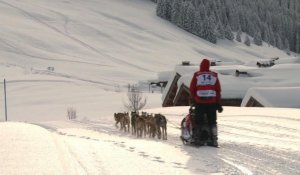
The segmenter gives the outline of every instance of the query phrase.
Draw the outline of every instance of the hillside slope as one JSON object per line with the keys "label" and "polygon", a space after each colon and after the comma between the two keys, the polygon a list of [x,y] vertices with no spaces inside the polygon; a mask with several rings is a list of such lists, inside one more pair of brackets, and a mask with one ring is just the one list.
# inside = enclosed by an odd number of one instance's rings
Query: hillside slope
{"label": "hillside slope", "polygon": [[[130,0],[124,1],[116,0],[108,1],[48,1],[44,0],[36,2],[26,1],[0,1],[1,15],[1,38],[0,52],[2,63],[9,63],[24,67],[36,69],[44,69],[49,66],[54,66],[57,73],[74,76],[80,79],[89,80],[105,85],[124,84],[151,77],[155,77],[156,72],[172,69],[174,65],[179,63],[183,60],[189,60],[196,63],[203,57],[213,58],[225,61],[232,61],[240,63],[259,58],[268,58],[273,56],[286,57],[285,53],[271,47],[246,47],[242,44],[233,43],[224,41],[217,45],[209,43],[184,31],[161,19],[155,15],[155,4],[147,1]],[[109,80],[105,79],[109,73],[113,78]],[[86,71],[83,75],[81,70]]]}
{"label": "hillside slope", "polygon": [[[158,72],[171,70],[183,60],[188,60],[194,63],[198,64],[203,57],[220,60],[237,64],[243,64],[254,59],[275,57],[285,58],[286,54],[278,49],[266,46],[260,47],[255,46],[247,47],[243,44],[221,40],[218,45],[211,44],[180,29],[155,15],[155,4],[147,0],[104,0],[80,1],[61,0],[51,1],[43,0],[35,1],[1,0],[0,5],[0,61],[0,78],[6,78],[8,85],[9,113],[12,118],[24,117],[24,111],[40,119],[41,114],[45,116],[58,116],[65,117],[67,107],[70,106],[83,108],[90,112],[86,116],[98,116],[100,112],[107,114],[105,109],[123,110],[124,94],[114,93],[127,90],[127,85],[156,78]],[[151,99],[147,107],[160,105],[158,101],[160,94],[154,94],[155,102],[151,104]],[[104,101],[100,100],[103,95],[118,100]],[[1,96],[1,103],[5,97]]]}

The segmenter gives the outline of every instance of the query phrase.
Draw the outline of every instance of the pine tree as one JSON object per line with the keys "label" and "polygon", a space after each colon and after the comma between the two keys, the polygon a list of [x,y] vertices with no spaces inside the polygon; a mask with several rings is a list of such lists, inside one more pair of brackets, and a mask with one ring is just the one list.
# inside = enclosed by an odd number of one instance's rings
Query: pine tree
{"label": "pine tree", "polygon": [[215,43],[217,43],[217,37],[215,33],[215,27],[214,20],[212,16],[208,16],[210,17],[204,18],[207,20],[204,20],[203,25],[203,31],[202,29],[201,37],[205,39],[210,42]]}
{"label": "pine tree", "polygon": [[166,20],[171,21],[172,6],[172,0],[165,0],[165,7],[166,5],[165,9],[166,7],[165,14],[165,19],[168,19]]}
{"label": "pine tree", "polygon": [[296,34],[296,40],[295,44],[296,42],[295,47],[295,51],[299,53],[300,53],[300,34],[299,30]]}
{"label": "pine tree", "polygon": [[174,0],[172,6],[171,17],[171,21],[178,26],[181,26],[182,22],[182,14],[181,10],[182,6],[181,8],[182,5],[181,0]]}
{"label": "pine tree", "polygon": [[164,12],[163,5],[163,0],[158,0],[156,10],[156,15],[163,18],[163,10]]}
{"label": "pine tree", "polygon": [[193,27],[192,33],[196,35],[201,37],[202,29],[203,29],[202,25],[203,27],[202,23],[202,19],[199,11],[195,12],[195,17]]}
{"label": "pine tree", "polygon": [[217,24],[216,33],[215,31],[217,38],[224,39],[225,39],[225,31],[223,26],[220,22]]}
{"label": "pine tree", "polygon": [[234,36],[229,25],[228,24],[225,28],[225,38],[229,40],[233,40],[234,38]]}
{"label": "pine tree", "polygon": [[245,45],[250,46],[251,45],[250,38],[247,36],[246,35],[244,42]]}
{"label": "pine tree", "polygon": [[276,46],[275,36],[273,31],[270,27],[269,29],[269,44],[273,45],[271,46]]}
{"label": "pine tree", "polygon": [[195,17],[195,9],[192,3],[190,1],[187,6],[187,15],[186,13],[187,22],[185,28],[186,30],[191,32],[193,28]]}
{"label": "pine tree", "polygon": [[[157,15],[165,19],[169,20],[176,25],[203,38],[216,43],[215,35],[218,38],[223,38],[223,29],[224,31],[224,36],[230,40],[234,39],[232,32],[240,30],[248,35],[253,37],[253,42],[259,45],[264,41],[279,48],[285,48],[289,46],[291,51],[300,52],[300,34],[298,34],[300,21],[300,0],[218,0],[157,0]],[[235,38],[239,41],[238,33]]]}
{"label": "pine tree", "polygon": [[242,6],[241,9],[238,10],[240,25],[241,32],[242,31],[244,31],[245,33],[247,25],[247,22]]}
{"label": "pine tree", "polygon": [[283,48],[284,50],[289,51],[290,50],[290,46],[289,42],[287,38],[285,38],[283,44]]}
{"label": "pine tree", "polygon": [[202,20],[204,20],[207,16],[207,10],[205,6],[203,5],[205,4],[200,4],[197,10],[200,14]]}
{"label": "pine tree", "polygon": [[172,14],[171,7],[172,9],[170,2],[170,0],[158,0],[157,5],[156,12],[157,16],[161,16],[159,17],[163,18],[167,20],[170,20],[171,18],[171,12]]}
{"label": "pine tree", "polygon": [[281,36],[277,33],[276,36],[276,47],[280,49],[283,49],[283,44]]}
{"label": "pine tree", "polygon": [[232,1],[227,1],[229,0],[225,1],[226,5],[228,19],[230,26],[230,27],[233,31],[237,31],[239,27],[240,24],[238,12],[236,9],[236,5],[238,5]]}
{"label": "pine tree", "polygon": [[270,39],[270,34],[269,33],[268,26],[265,24],[263,24],[261,28],[262,28],[262,31],[261,36],[262,40],[266,42],[267,43],[269,43]]}
{"label": "pine tree", "polygon": [[253,40],[254,44],[258,45],[259,46],[263,45],[262,44],[262,38],[260,32],[256,32],[256,34],[254,36]]}
{"label": "pine tree", "polygon": [[182,4],[182,28],[186,30],[188,29],[189,24],[188,9],[188,5],[189,7],[188,2],[189,1],[184,1]]}
{"label": "pine tree", "polygon": [[242,34],[241,30],[238,30],[237,34],[236,35],[236,41],[241,42],[242,41],[241,38],[241,34]]}

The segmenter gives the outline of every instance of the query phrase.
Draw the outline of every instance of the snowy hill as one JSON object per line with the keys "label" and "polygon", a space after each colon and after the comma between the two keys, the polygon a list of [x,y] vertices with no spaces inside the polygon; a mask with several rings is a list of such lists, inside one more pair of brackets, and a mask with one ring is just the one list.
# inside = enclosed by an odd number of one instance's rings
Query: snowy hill
{"label": "snowy hill", "polygon": [[[140,81],[146,82],[150,79],[156,79],[159,72],[173,70],[174,66],[184,60],[188,60],[197,65],[203,57],[239,64],[243,64],[255,59],[262,58],[279,57],[283,60],[292,60],[284,52],[266,45],[262,47],[254,46],[248,47],[243,44],[227,41],[220,41],[218,45],[212,44],[182,30],[160,18],[155,15],[155,3],[145,0],[132,0],[122,1],[118,0],[106,1],[41,1],[33,3],[32,1],[14,1],[0,1],[1,40],[0,45],[0,75],[8,81],[8,94],[9,106],[15,110],[10,111],[10,117],[21,120],[29,120],[33,118],[41,119],[41,114],[47,118],[60,118],[65,116],[67,106],[72,106],[88,112],[85,116],[98,117],[100,112],[104,113],[103,109],[109,108],[119,112],[123,102],[114,104],[107,102],[100,108],[101,96],[120,91],[126,91],[128,84],[134,84]],[[22,111],[30,111],[31,116],[24,116]],[[149,101],[148,107],[159,107]],[[40,108],[42,113],[35,109]],[[54,71],[48,70],[53,67]]]}
{"label": "snowy hill", "polygon": [[[174,66],[185,60],[198,64],[203,57],[219,60],[230,65],[239,66],[247,65],[258,59],[267,59],[280,56],[280,62],[286,65],[299,63],[299,59],[293,55],[289,56],[282,51],[267,45],[261,47],[255,46],[248,47],[243,44],[224,40],[215,45],[194,36],[155,16],[155,4],[148,0],[93,0],[89,1],[71,0],[40,1],[24,0],[1,0],[0,5],[0,75],[7,83],[8,123],[0,122],[0,137],[3,143],[0,147],[0,174],[137,174],[214,174],[299,174],[299,114],[299,109],[260,109],[234,108],[226,107],[219,118],[221,149],[203,148],[198,149],[183,146],[178,138],[180,133],[179,124],[188,111],[188,107],[168,108],[161,108],[161,92],[147,93],[147,85],[144,94],[148,98],[147,111],[155,113],[161,112],[168,117],[168,141],[146,138],[140,139],[120,131],[114,127],[113,113],[125,111],[123,103],[126,99],[127,84],[137,84],[158,78],[159,73],[173,71]],[[66,120],[68,106],[77,110],[78,119],[73,121]],[[4,109],[0,107],[1,117],[0,121],[4,121]],[[4,96],[0,94],[0,106],[4,106]],[[1,83],[0,91],[3,92],[3,84]]]}

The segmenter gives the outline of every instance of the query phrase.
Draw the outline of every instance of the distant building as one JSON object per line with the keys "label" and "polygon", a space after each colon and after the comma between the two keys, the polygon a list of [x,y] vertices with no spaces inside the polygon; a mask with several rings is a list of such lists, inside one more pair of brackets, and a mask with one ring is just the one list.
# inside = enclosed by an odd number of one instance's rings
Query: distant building
{"label": "distant building", "polygon": [[177,106],[175,105],[174,104],[174,99],[177,93],[178,87],[177,88],[177,83],[179,79],[182,76],[178,73],[176,73],[175,76],[172,77],[171,81],[168,81],[168,83],[166,87],[165,88],[165,92],[166,92],[164,96],[163,97],[163,102],[162,106],[164,107],[173,106]]}
{"label": "distant building", "polygon": [[[255,62],[250,62],[246,65],[238,65],[221,62],[223,63],[218,62],[217,66],[211,66],[211,70],[218,72],[221,85],[221,103],[225,106],[252,106],[261,107],[265,106],[278,107],[300,107],[300,83],[298,75],[299,69],[299,64],[291,65],[279,64],[270,69],[262,69],[255,66]],[[186,62],[176,66],[173,72],[168,75],[168,82],[164,89],[162,97],[162,107],[173,106],[187,106],[191,104],[189,86],[194,73],[199,69],[199,64],[193,64]],[[283,82],[288,86],[294,86],[299,88],[270,88],[273,87],[281,87]],[[257,86],[266,87],[266,89],[248,90]]]}
{"label": "distant building", "polygon": [[246,103],[246,107],[264,107],[255,97],[251,96]]}
{"label": "distant building", "polygon": [[[193,74],[187,74],[183,76],[182,76],[177,72],[176,72],[169,82],[165,89],[163,97],[163,102],[162,106],[164,107],[175,106],[189,106],[191,103],[190,93],[189,89],[190,81],[192,77]],[[222,105],[227,106],[240,106],[242,101],[242,98],[226,98],[226,97],[221,99],[221,101]]]}
{"label": "distant building", "polygon": [[300,87],[253,87],[255,88],[250,88],[247,92],[242,102],[241,106],[248,107],[279,107],[296,108],[300,108]]}

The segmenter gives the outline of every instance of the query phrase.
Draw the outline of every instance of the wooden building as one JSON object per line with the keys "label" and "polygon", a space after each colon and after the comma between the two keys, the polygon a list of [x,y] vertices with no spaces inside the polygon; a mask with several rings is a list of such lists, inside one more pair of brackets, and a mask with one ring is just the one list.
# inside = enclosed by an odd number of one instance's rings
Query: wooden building
{"label": "wooden building", "polygon": [[300,108],[300,87],[253,87],[248,90],[242,102],[241,106],[246,107],[277,107],[296,108]]}
{"label": "wooden building", "polygon": [[[166,93],[163,99],[163,102],[162,106],[164,107],[175,106],[188,106],[192,103],[191,102],[189,87],[189,83],[185,84],[181,82],[181,84],[178,84],[178,80],[182,77],[179,73],[176,73],[174,77],[173,76],[172,80],[173,81],[167,82],[172,84],[167,85],[165,90],[166,92],[164,93]],[[221,104],[225,106],[240,106],[242,102],[242,99],[240,98],[222,98],[221,100]]]}
{"label": "wooden building", "polygon": [[177,83],[178,81],[181,76],[179,73],[176,73],[172,80],[173,81],[169,81],[167,82],[171,84],[169,86],[167,85],[165,89],[167,91],[165,96],[163,100],[163,104],[162,105],[163,107],[174,106],[174,105],[173,101],[177,93],[177,88],[178,90]]}
{"label": "wooden building", "polygon": [[246,105],[246,107],[264,107],[260,102],[253,97],[251,96]]}

